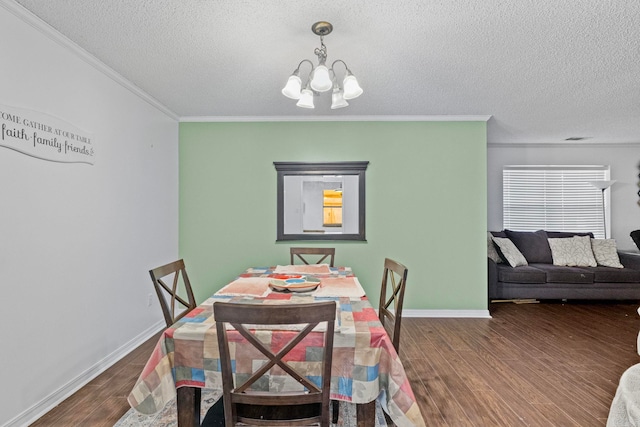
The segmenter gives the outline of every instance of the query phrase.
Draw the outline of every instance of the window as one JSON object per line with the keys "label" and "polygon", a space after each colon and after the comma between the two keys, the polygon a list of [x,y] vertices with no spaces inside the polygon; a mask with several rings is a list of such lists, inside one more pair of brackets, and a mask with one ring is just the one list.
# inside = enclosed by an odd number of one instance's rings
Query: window
{"label": "window", "polygon": [[552,231],[592,232],[596,238],[604,238],[605,234],[605,216],[609,192],[604,192],[589,182],[609,180],[609,166],[504,166],[503,171],[503,228],[521,231],[533,231],[542,229]]}
{"label": "window", "polygon": [[348,162],[325,162],[317,163],[295,162],[273,162],[277,172],[277,241],[294,240],[356,240],[365,241],[365,174],[369,161],[350,161]]}

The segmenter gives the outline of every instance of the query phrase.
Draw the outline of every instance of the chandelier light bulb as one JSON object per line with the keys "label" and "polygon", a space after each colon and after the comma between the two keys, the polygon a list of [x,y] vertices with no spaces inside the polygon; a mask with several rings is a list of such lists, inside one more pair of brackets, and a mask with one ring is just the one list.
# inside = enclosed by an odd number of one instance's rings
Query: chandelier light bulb
{"label": "chandelier light bulb", "polygon": [[346,107],[350,104],[344,99],[343,94],[339,87],[335,86],[334,87],[332,95],[332,100],[331,109],[337,109],[341,108]]}
{"label": "chandelier light bulb", "polygon": [[343,95],[346,100],[355,99],[363,93],[363,89],[360,86],[356,78],[348,70],[343,82],[344,91],[344,95]]}
{"label": "chandelier light bulb", "polygon": [[331,89],[332,86],[332,82],[328,68],[323,64],[319,64],[314,70],[312,75],[311,84],[312,89],[318,92],[325,92]]}
{"label": "chandelier light bulb", "polygon": [[282,94],[287,97],[293,99],[300,99],[301,95],[301,80],[299,76],[293,73],[289,78],[285,86],[282,90]]}
{"label": "chandelier light bulb", "polygon": [[306,88],[301,91],[301,95],[299,100],[297,104],[295,104],[299,107],[313,109],[314,107],[313,93],[310,89]]}

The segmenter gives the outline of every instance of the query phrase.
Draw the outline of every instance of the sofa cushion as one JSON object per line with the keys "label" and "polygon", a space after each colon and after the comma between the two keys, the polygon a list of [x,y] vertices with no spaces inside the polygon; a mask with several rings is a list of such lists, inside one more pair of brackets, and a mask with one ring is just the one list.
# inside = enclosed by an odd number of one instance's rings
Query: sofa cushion
{"label": "sofa cushion", "polygon": [[637,270],[640,270],[640,253],[635,252],[625,252],[627,251],[622,252],[618,252],[619,259],[624,268],[629,268]]}
{"label": "sofa cushion", "polygon": [[514,231],[506,229],[504,231],[506,235],[515,245],[524,256],[528,263],[546,263],[550,264],[553,262],[551,250],[548,241],[548,236],[546,231],[540,230],[533,232],[526,232]]}
{"label": "sofa cushion", "polygon": [[531,266],[546,273],[546,283],[585,284],[594,284],[595,276],[594,272],[587,268],[560,266],[549,264],[534,264]]}
{"label": "sofa cushion", "polygon": [[640,271],[628,268],[619,269],[621,268],[599,266],[594,268],[590,268],[594,273],[594,282],[599,283],[638,283],[640,288]]}
{"label": "sofa cushion", "polygon": [[574,236],[570,238],[549,238],[548,241],[551,249],[553,261],[553,265],[562,266],[578,266],[593,267],[597,266],[591,246],[591,238],[588,236]]}
{"label": "sofa cushion", "polygon": [[546,283],[546,274],[545,272],[530,266],[520,266],[513,268],[505,264],[498,265],[498,282],[515,283],[542,284]]}
{"label": "sofa cushion", "polygon": [[501,257],[512,267],[523,266],[527,265],[527,260],[517,248],[510,239],[506,238],[496,237],[492,237],[497,246],[498,251]]}
{"label": "sofa cushion", "polygon": [[487,257],[496,263],[500,263],[503,261],[502,260],[497,250],[494,242],[492,236],[491,232],[487,232]]}
{"label": "sofa cushion", "polygon": [[591,243],[594,256],[598,265],[602,266],[618,268],[623,268],[623,266],[620,262],[617,252],[616,241],[613,239],[591,239]]}

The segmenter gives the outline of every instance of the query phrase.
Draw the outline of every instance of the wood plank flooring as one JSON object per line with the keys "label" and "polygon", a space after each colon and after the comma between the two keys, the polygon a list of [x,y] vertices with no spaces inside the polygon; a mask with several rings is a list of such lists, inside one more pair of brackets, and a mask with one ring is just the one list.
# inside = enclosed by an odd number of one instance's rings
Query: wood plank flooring
{"label": "wood plank flooring", "polygon": [[[604,426],[620,375],[630,366],[640,362],[636,347],[636,340],[640,331],[640,317],[636,311],[639,303],[544,303],[535,304],[493,303],[490,308],[493,319],[459,319],[405,318],[402,323],[401,356],[423,415],[428,426],[456,427],[574,426]],[[37,421],[31,426],[112,426],[129,408],[126,398],[157,340],[155,336]]]}
{"label": "wood plank flooring", "polygon": [[159,338],[161,331],[97,377],[35,422],[30,426],[47,427],[69,427],[73,426],[92,427],[112,427],[130,408],[126,399],[153,350]]}

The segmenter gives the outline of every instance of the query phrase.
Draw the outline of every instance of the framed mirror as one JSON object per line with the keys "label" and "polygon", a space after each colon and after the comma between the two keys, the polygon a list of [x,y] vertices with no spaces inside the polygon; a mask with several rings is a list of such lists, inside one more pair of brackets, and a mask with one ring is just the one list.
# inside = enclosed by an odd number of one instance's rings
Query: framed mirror
{"label": "framed mirror", "polygon": [[369,162],[364,160],[355,162],[323,162],[319,163],[301,162],[273,162],[277,172],[277,241],[298,240],[356,240],[365,241],[365,172]]}

